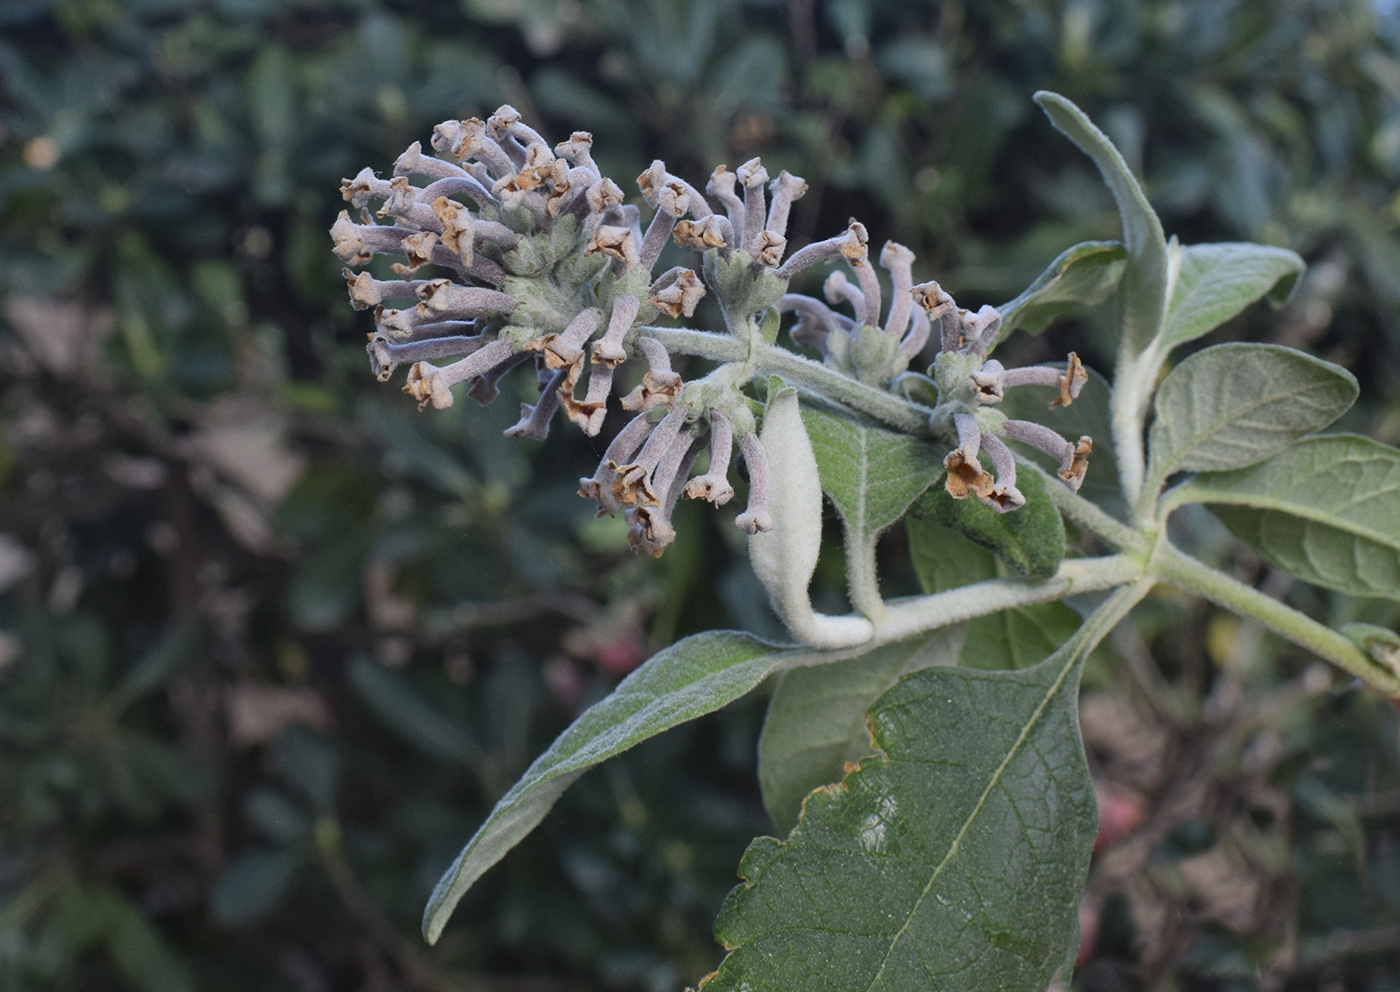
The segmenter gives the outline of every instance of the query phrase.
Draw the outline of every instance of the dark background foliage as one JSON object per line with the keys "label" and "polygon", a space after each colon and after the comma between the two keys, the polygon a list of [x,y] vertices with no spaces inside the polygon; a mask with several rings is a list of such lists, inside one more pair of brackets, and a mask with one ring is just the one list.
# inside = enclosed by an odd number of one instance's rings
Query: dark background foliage
{"label": "dark background foliage", "polygon": [[[675,989],[715,966],[710,924],[747,840],[768,828],[753,773],[761,697],[639,748],[582,781],[538,832],[471,893],[437,949],[418,941],[417,916],[438,873],[526,764],[570,718],[660,645],[713,625],[777,633],[727,519],[684,508],[678,541],[660,561],[629,558],[618,521],[596,520],[572,491],[602,448],[561,427],[545,444],[505,439],[513,398],[418,416],[405,396],[373,383],[328,239],[340,177],[390,163],[437,122],[514,104],[548,136],[591,129],[603,170],[625,181],[656,156],[693,181],[756,154],[808,178],[793,237],[826,237],[853,215],[919,253],[918,278],[936,278],[968,305],[1009,300],[1064,246],[1116,233],[1116,219],[1090,165],[1035,112],[1031,92],[1052,87],[1077,101],[1109,131],[1182,241],[1257,240],[1298,249],[1312,265],[1300,295],[1285,311],[1250,313],[1217,336],[1291,343],[1347,365],[1362,379],[1364,401],[1341,426],[1400,442],[1400,22],[1362,0],[1002,0],[932,4],[869,0],[320,0],[3,0],[0,4],[0,810],[0,988],[7,990]],[[1095,664],[1083,722],[1108,829],[1087,897],[1085,988],[1400,989],[1400,770],[1394,710],[1248,625],[1166,593],[1150,600]],[[1180,522],[1198,552],[1329,621],[1399,621],[1392,606],[1330,598],[1271,573],[1202,517]],[[1108,314],[1091,313],[1016,344],[1026,359],[1078,351],[1106,371],[1113,360]],[[885,568],[893,584],[909,571],[897,534]]]}

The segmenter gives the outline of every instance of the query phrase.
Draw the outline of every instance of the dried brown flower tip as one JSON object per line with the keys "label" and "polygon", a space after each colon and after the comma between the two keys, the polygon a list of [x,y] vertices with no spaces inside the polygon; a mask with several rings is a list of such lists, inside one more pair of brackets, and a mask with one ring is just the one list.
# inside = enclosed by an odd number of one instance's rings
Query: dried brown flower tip
{"label": "dried brown flower tip", "polygon": [[657,206],[657,197],[666,179],[667,175],[664,162],[658,159],[652,161],[649,167],[637,177],[636,183],[645,200],[653,207]]}
{"label": "dried brown flower tip", "polygon": [[591,361],[596,364],[604,364],[610,368],[614,368],[628,359],[622,346],[624,338],[635,320],[640,307],[640,301],[635,297],[628,294],[614,298],[608,327],[603,338],[593,344]]}
{"label": "dried brown flower tip", "polygon": [[678,268],[664,274],[651,289],[651,302],[658,310],[673,318],[681,316],[692,317],[696,307],[705,294],[705,287],[694,271],[687,268]]}
{"label": "dried brown flower tip", "polygon": [[998,403],[1004,398],[1004,368],[999,361],[993,359],[987,361],[981,370],[975,371],[969,375],[975,398],[980,403],[989,405]]}
{"label": "dried brown flower tip", "polygon": [[711,451],[710,464],[706,473],[693,479],[685,486],[684,496],[694,499],[704,499],[716,506],[724,505],[733,497],[734,491],[728,480],[728,471],[732,455],[732,425],[720,410],[711,410],[709,417],[711,432]]}
{"label": "dried brown flower tip", "polygon": [[473,246],[474,234],[472,217],[465,207],[441,195],[432,202],[432,210],[443,226],[442,241],[446,248],[456,254],[464,267],[470,267],[474,260]]}
{"label": "dried brown flower tip", "polygon": [[680,396],[683,385],[681,377],[670,369],[669,356],[662,358],[655,355],[655,351],[665,352],[659,346],[647,347],[655,344],[648,339],[638,339],[637,345],[645,353],[650,366],[641,383],[620,400],[622,408],[628,411],[646,411],[662,406],[673,408]]}
{"label": "dried brown flower tip", "polygon": [[591,156],[591,149],[593,140],[591,132],[581,131],[574,131],[568,140],[557,144],[554,150],[557,155],[567,160],[576,166],[586,169],[595,175],[601,175]]}
{"label": "dried brown flower tip", "polygon": [[439,369],[427,362],[419,362],[412,365],[403,391],[417,400],[420,412],[430,401],[435,409],[445,409],[452,406],[453,401],[450,389],[442,383]]}
{"label": "dried brown flower tip", "polygon": [[405,299],[416,298],[419,287],[425,284],[423,280],[402,281],[398,280],[383,281],[374,279],[368,272],[355,273],[348,268],[341,271],[346,280],[350,301],[354,309],[361,310],[378,308],[385,299],[398,298]]}
{"label": "dried brown flower tip", "polygon": [[630,460],[653,429],[644,412],[630,420],[608,446],[594,475],[580,480],[579,496],[597,501],[598,507],[597,516],[615,516],[619,505],[612,494],[612,484],[617,477],[616,465]]}
{"label": "dried brown flower tip", "polygon": [[1059,406],[1067,407],[1077,398],[1088,378],[1087,372],[1083,367],[1076,353],[1069,352],[1067,368],[1058,383],[1059,389],[1059,395],[1049,404],[1053,408]]}
{"label": "dried brown flower tip", "polygon": [[627,269],[635,268],[642,263],[631,228],[603,225],[598,227],[586,249],[589,254],[600,252],[623,262]]}
{"label": "dried brown flower tip", "polygon": [[671,517],[695,457],[694,435],[689,430],[682,430],[652,474],[660,490],[657,505],[628,508],[623,514],[629,524],[628,541],[633,551],[645,551],[653,557],[660,557],[665,548],[675,541],[676,533],[671,522]]}
{"label": "dried brown flower tip", "polygon": [[431,262],[433,251],[438,242],[438,233],[430,231],[426,231],[405,236],[402,241],[403,252],[410,273]]}
{"label": "dried brown flower tip", "polygon": [[945,489],[954,499],[963,499],[973,493],[981,498],[989,498],[995,486],[995,478],[983,469],[974,454],[970,454],[961,447],[950,452],[945,458],[944,462],[947,473]]}
{"label": "dried brown flower tip", "polygon": [[761,230],[756,235],[749,246],[755,264],[775,269],[779,265],[786,248],[786,239],[772,231],[766,230]]}
{"label": "dried brown flower tip", "polygon": [[620,187],[610,179],[602,178],[588,188],[586,195],[590,213],[600,217],[623,202],[624,195]]}
{"label": "dried brown flower tip", "polygon": [[1093,444],[1091,437],[1081,435],[1066,463],[1061,466],[1057,474],[1073,491],[1078,492],[1083,482],[1087,469],[1089,456],[1092,451]]}
{"label": "dried brown flower tip", "polygon": [[577,367],[566,382],[560,387],[559,392],[568,419],[591,437],[598,435],[606,416],[606,400],[611,393],[613,378],[613,367],[606,363],[593,363],[590,368],[589,383],[585,398],[581,401],[575,398],[573,392],[578,375]]}
{"label": "dried brown flower tip", "polygon": [[698,221],[683,220],[678,222],[673,229],[673,236],[676,243],[682,247],[703,252],[711,248],[725,248],[728,244],[725,219],[713,214]]}
{"label": "dried brown flower tip", "polygon": [[[982,430],[975,417],[969,414],[956,414],[954,420],[960,444],[945,457],[946,478],[945,489],[954,499],[963,499],[974,494],[984,503],[1003,513],[1024,505],[1025,498],[1016,487],[1016,470],[1013,455],[999,438]],[[992,461],[996,476],[983,469],[978,456],[984,452]]]}
{"label": "dried brown flower tip", "polygon": [[[632,462],[622,465],[612,464],[616,475],[611,484],[611,494],[619,504],[637,506],[656,506],[660,504],[659,481],[656,477],[656,470],[681,438],[686,414],[683,409],[673,409],[654,428]],[[683,439],[687,449],[691,440],[688,435]]]}

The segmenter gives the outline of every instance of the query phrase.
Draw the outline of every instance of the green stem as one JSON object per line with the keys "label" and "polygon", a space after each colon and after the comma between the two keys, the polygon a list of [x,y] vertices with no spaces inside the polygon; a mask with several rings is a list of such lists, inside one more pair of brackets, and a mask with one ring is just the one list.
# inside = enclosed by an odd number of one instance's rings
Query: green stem
{"label": "green stem", "polygon": [[877,624],[888,609],[880,594],[878,584],[875,542],[863,540],[848,527],[845,534],[847,583],[852,606]]}
{"label": "green stem", "polygon": [[1047,493],[1062,515],[1078,526],[1093,533],[1118,550],[1145,560],[1151,547],[1152,535],[1137,530],[1113,517],[1088,500],[1071,491],[1063,482],[1032,462],[1018,459],[1019,464],[1038,471],[1044,477]]}
{"label": "green stem", "polygon": [[1148,562],[1149,573],[1185,590],[1197,593],[1239,614],[1253,618],[1268,629],[1349,672],[1388,696],[1400,698],[1400,678],[1376,664],[1369,656],[1348,638],[1278,601],[1194,559],[1162,539]]}
{"label": "green stem", "polygon": [[873,647],[920,633],[1007,609],[1120,586],[1142,579],[1145,573],[1143,563],[1123,554],[1108,557],[1064,560],[1055,575],[1045,580],[1002,578],[967,585],[936,594],[891,602],[882,616],[875,620],[875,636],[868,646]]}
{"label": "green stem", "polygon": [[929,420],[932,410],[881,389],[866,385],[826,366],[780,347],[756,342],[751,349],[749,342],[727,334],[651,326],[640,329],[675,353],[692,355],[722,362],[748,361],[755,379],[775,373],[794,384],[854,410],[907,434],[918,437],[931,437]]}
{"label": "green stem", "polygon": [[749,354],[748,342],[729,334],[678,328],[667,328],[649,325],[641,328],[641,333],[653,338],[675,353],[698,356],[721,362],[743,361]]}
{"label": "green stem", "polygon": [[1145,459],[1142,433],[1146,410],[1146,396],[1150,394],[1151,383],[1145,379],[1142,367],[1144,361],[1151,362],[1143,356],[1131,357],[1125,352],[1120,358],[1116,369],[1110,403],[1111,409],[1111,427],[1121,487],[1128,505],[1136,508],[1142,488],[1145,469]]}

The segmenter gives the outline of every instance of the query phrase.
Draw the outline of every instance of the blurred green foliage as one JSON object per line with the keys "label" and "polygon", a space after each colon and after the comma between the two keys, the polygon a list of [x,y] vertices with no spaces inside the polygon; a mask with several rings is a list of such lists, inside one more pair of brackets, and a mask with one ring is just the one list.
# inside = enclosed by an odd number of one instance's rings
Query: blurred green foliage
{"label": "blurred green foliage", "polygon": [[[0,6],[0,721],[0,989],[29,990],[678,988],[719,960],[708,929],[748,839],[768,828],[752,770],[761,703],[748,702],[645,746],[585,780],[536,836],[491,875],[432,953],[413,936],[429,887],[495,799],[575,712],[677,634],[723,625],[776,634],[733,528],[702,512],[680,517],[680,539],[659,562],[628,558],[619,521],[595,520],[572,489],[601,451],[562,428],[544,445],[504,439],[512,402],[421,416],[365,373],[363,316],[349,309],[328,239],[340,179],[368,164],[382,171],[436,122],[513,103],[548,135],[590,129],[605,173],[634,176],[655,156],[692,181],[755,154],[806,177],[812,189],[794,210],[794,239],[825,237],[854,216],[919,253],[917,273],[976,303],[1010,300],[1065,246],[1117,234],[1112,208],[1087,164],[1032,111],[1034,89],[1062,91],[1104,124],[1140,174],[1167,227],[1192,241],[1251,239],[1298,249],[1313,265],[1297,300],[1280,314],[1246,314],[1226,334],[1300,346],[1354,369],[1364,398],[1343,426],[1400,442],[1400,21],[1360,0],[1004,0],[931,4],[870,0],[460,0],[8,0]],[[1132,882],[1100,870],[1100,940],[1080,981],[1093,990],[1151,986],[1167,973],[1183,988],[1396,988],[1400,981],[1400,760],[1393,707],[1321,677],[1302,657],[1202,606],[1159,597],[1095,674],[1089,711],[1138,713],[1117,736],[1085,728],[1100,777],[1138,789],[1149,810]],[[1026,360],[1077,350],[1105,370],[1106,313],[1018,342]],[[1396,625],[1394,611],[1278,587],[1318,616]],[[1186,515],[1198,548],[1251,578],[1264,573],[1207,521]],[[1194,881],[1205,856],[1218,876],[1257,893],[1258,911],[1226,910]],[[1164,741],[1178,768],[1154,779],[1125,758],[1144,740]],[[907,549],[891,540],[886,575],[913,587]]]}

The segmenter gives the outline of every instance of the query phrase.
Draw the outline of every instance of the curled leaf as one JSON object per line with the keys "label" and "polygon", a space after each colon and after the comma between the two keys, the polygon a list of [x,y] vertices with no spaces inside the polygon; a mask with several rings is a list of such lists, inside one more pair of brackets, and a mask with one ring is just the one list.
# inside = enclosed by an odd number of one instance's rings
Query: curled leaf
{"label": "curled leaf", "polygon": [[821,546],[821,486],[816,458],[799,410],[796,390],[781,387],[771,394],[760,439],[769,464],[769,508],[773,522],[772,530],[755,532],[748,541],[752,566],[769,595],[774,608],[794,637],[805,643],[825,647],[853,646],[869,639],[874,631],[868,620],[857,617],[836,617],[813,612],[808,589]]}

